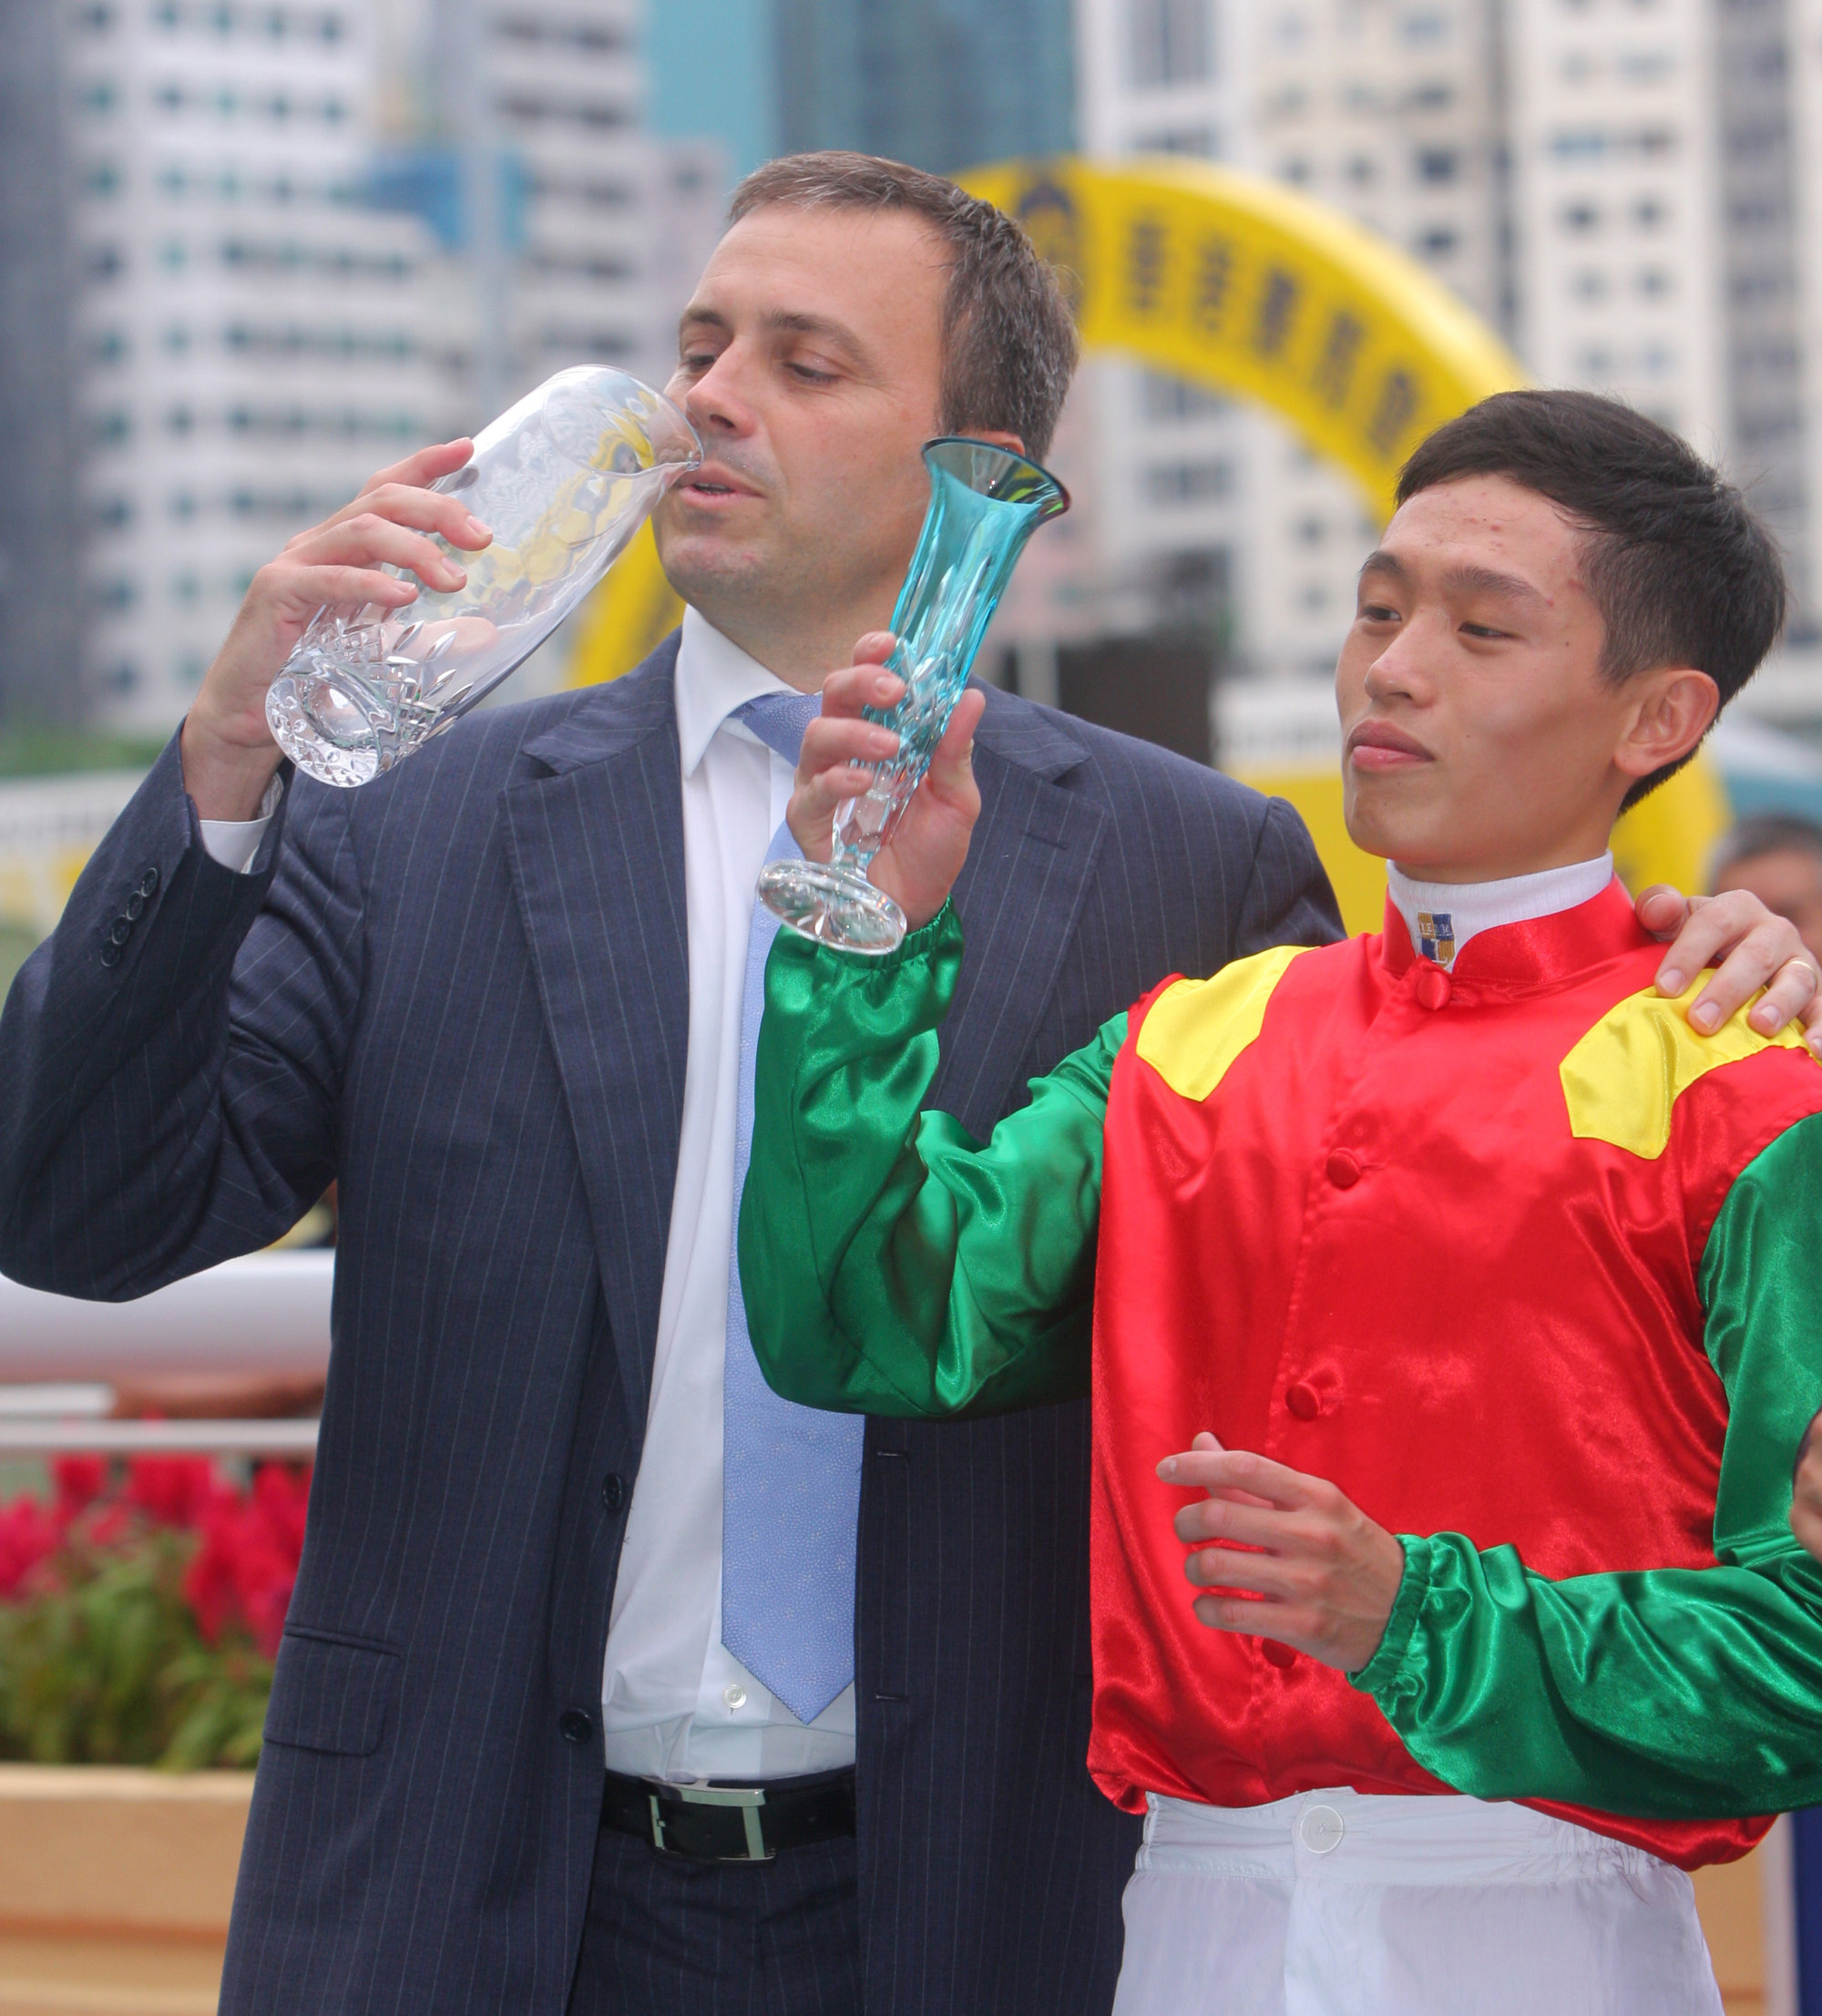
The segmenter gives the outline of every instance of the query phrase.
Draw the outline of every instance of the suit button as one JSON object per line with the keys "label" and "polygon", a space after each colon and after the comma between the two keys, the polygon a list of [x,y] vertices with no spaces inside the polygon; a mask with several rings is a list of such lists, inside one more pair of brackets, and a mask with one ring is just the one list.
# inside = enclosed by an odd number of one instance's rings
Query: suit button
{"label": "suit button", "polygon": [[619,1473],[609,1473],[604,1479],[601,1488],[601,1503],[609,1513],[619,1513],[628,1500],[624,1481]]}
{"label": "suit button", "polygon": [[1294,1417],[1306,1422],[1315,1419],[1321,1411],[1321,1403],[1315,1389],[1306,1382],[1296,1382],[1289,1387],[1285,1395],[1285,1405]]}
{"label": "suit button", "polygon": [[108,934],[108,939],[115,947],[124,947],[129,938],[133,926],[131,919],[122,916],[115,920]]}
{"label": "suit button", "polygon": [[1418,976],[1416,987],[1416,996],[1420,1005],[1430,1011],[1438,1010],[1447,1006],[1451,997],[1452,986],[1449,974],[1433,964],[1426,964]]}
{"label": "suit button", "polygon": [[1261,1640],[1261,1653],[1266,1663],[1282,1671],[1290,1669],[1295,1663],[1297,1655],[1294,1648],[1274,1640]]}
{"label": "suit button", "polygon": [[125,915],[129,920],[137,921],[143,913],[146,900],[136,888],[128,897],[124,906]]}
{"label": "suit button", "polygon": [[150,865],[143,872],[138,886],[138,892],[143,896],[148,898],[156,893],[160,882],[159,872],[156,865]]}
{"label": "suit button", "polygon": [[1360,1165],[1356,1157],[1345,1149],[1337,1149],[1331,1152],[1326,1161],[1326,1170],[1329,1182],[1336,1188],[1345,1190],[1353,1187],[1360,1179],[1362,1172]]}
{"label": "suit button", "polygon": [[564,1740],[573,1745],[579,1745],[587,1744],[593,1735],[594,1724],[592,1716],[586,1712],[573,1708],[564,1712],[559,1719],[559,1731]]}
{"label": "suit button", "polygon": [[119,964],[122,957],[120,949],[117,945],[109,942],[104,944],[100,957],[100,963],[104,967],[112,968]]}

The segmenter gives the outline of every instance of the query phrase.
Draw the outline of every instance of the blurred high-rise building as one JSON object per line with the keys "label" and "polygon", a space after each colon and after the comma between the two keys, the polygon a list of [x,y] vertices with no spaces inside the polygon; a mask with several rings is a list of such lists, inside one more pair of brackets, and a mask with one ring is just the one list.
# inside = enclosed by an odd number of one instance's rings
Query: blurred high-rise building
{"label": "blurred high-rise building", "polygon": [[62,66],[56,16],[43,0],[0,0],[0,443],[5,443],[5,481],[0,486],[0,713],[26,722],[69,719],[80,701],[74,677],[82,600],[70,377],[70,297],[76,265],[69,232],[69,183],[61,107]]}
{"label": "blurred high-rise building", "polygon": [[[1078,0],[1082,128],[1093,152],[1192,151],[1257,169],[1339,207],[1418,259],[1504,334],[1539,381],[1612,391],[1663,419],[1743,480],[1784,541],[1798,596],[1793,636],[1815,634],[1822,552],[1822,0]],[[1100,541],[1114,600],[1151,598],[1152,621],[1168,620],[1172,585],[1196,566],[1231,584],[1228,664],[1258,674],[1313,672],[1330,664],[1351,604],[1351,575],[1371,530],[1351,490],[1264,415],[1223,414],[1207,395],[1107,365],[1094,374],[1100,480],[1121,500]],[[1172,443],[1210,470],[1202,486],[1160,481]],[[1225,526],[1207,500],[1221,467],[1231,496]]]}
{"label": "blurred high-rise building", "polygon": [[[27,506],[0,505],[0,592],[70,633],[21,647],[28,629],[8,613],[0,703],[11,718],[83,711],[111,725],[162,731],[181,714],[255,569],[292,533],[348,499],[369,474],[423,442],[475,427],[554,369],[607,362],[662,381],[671,365],[675,313],[716,229],[724,170],[712,146],[655,147],[645,130],[640,0],[40,0],[8,48],[5,172],[6,391],[15,469],[34,468]],[[76,534],[58,536],[58,484],[71,472]],[[56,583],[59,554],[81,578]]]}
{"label": "blurred high-rise building", "polygon": [[456,424],[469,339],[462,306],[432,234],[416,219],[377,212],[363,200],[374,82],[373,43],[363,9],[333,0],[286,6],[223,0],[81,0],[62,9],[78,288],[70,358],[78,422],[88,604],[80,676],[90,710],[114,723],[161,730],[178,719],[220,641],[252,573],[291,533],[345,500],[368,473]]}
{"label": "blurred high-rise building", "polygon": [[1071,0],[775,0],[779,133],[784,151],[840,147],[877,154],[944,173],[999,158],[1062,150],[1074,143]]}

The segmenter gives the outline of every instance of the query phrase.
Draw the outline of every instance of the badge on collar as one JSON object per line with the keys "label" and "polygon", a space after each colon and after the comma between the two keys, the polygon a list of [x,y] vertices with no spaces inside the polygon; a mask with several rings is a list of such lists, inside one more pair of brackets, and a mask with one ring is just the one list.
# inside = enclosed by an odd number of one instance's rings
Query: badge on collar
{"label": "badge on collar", "polygon": [[1418,949],[1422,957],[1444,967],[1450,966],[1455,953],[1455,939],[1451,913],[1418,911],[1417,918],[1419,939]]}

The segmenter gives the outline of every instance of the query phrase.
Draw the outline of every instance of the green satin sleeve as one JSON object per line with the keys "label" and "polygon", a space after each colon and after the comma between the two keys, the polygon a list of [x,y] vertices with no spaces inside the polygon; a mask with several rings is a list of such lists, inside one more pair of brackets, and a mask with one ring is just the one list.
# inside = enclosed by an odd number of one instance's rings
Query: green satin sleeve
{"label": "green satin sleeve", "polygon": [[1353,1683],[1372,1694],[1418,1762],[1458,1790],[1485,1798],[1549,1798],[1633,1816],[1685,1819],[1749,1816],[1822,1803],[1822,1569],[1798,1545],[1788,1526],[1794,1462],[1806,1427],[1822,1403],[1822,1116],[1812,1116],[1781,1134],[1737,1179],[1712,1231],[1701,1269],[1707,1351],[1726,1388],[1729,1408],[1714,1531],[1715,1568],[1593,1575],[1554,1581],[1529,1572],[1510,1547],[1479,1550],[1459,1533],[1405,1539],[1407,1570],[1384,1641]]}
{"label": "green satin sleeve", "polygon": [[786,1398],[826,1408],[916,1417],[981,1414],[1084,1397],[1088,1391],[1092,1280],[1108,1083],[1127,1021],[1122,1014],[1032,1088],[1030,1103],[1000,1122],[984,1147],[948,1115],[922,1107],[938,1062],[940,1026],[957,986],[962,954],[961,926],[949,907],[883,960],[844,955],[781,931],[767,961],[765,1009],[757,1047],[752,1154],[741,1206],[738,1256],[751,1335],[764,1376]]}

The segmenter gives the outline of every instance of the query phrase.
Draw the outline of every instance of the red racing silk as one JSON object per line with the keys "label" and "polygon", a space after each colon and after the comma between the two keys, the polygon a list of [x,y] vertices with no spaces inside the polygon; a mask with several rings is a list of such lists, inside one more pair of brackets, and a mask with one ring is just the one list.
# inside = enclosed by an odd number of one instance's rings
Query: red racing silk
{"label": "red racing silk", "polygon": [[[1184,1494],[1155,1479],[1154,1465],[1201,1431],[1337,1484],[1369,1517],[1399,1534],[1463,1533],[1480,1550],[1510,1544],[1542,1577],[1715,1565],[1713,1532],[1728,1403],[1704,1347],[1698,1276],[1707,1234],[1736,1177],[1770,1141],[1822,1105],[1822,1072],[1793,1033],[1768,1043],[1739,1027],[1705,1044],[1652,988],[1660,957],[1618,884],[1578,909],[1476,935],[1448,972],[1415,957],[1402,918],[1389,906],[1384,934],[1330,947],[1268,952],[1202,982],[1168,981],[1133,1009],[1109,1090],[1094,1306],[1091,1578],[1096,1685],[1090,1769],[1108,1796],[1137,1811],[1148,1791],[1231,1807],[1327,1786],[1395,1795],[1450,1790],[1415,1762],[1375,1701],[1335,1672],[1274,1642],[1209,1631],[1195,1619],[1170,1519]],[[1688,1867],[1744,1854],[1770,1823],[1633,1818],[1539,1800],[1538,1806]]]}

